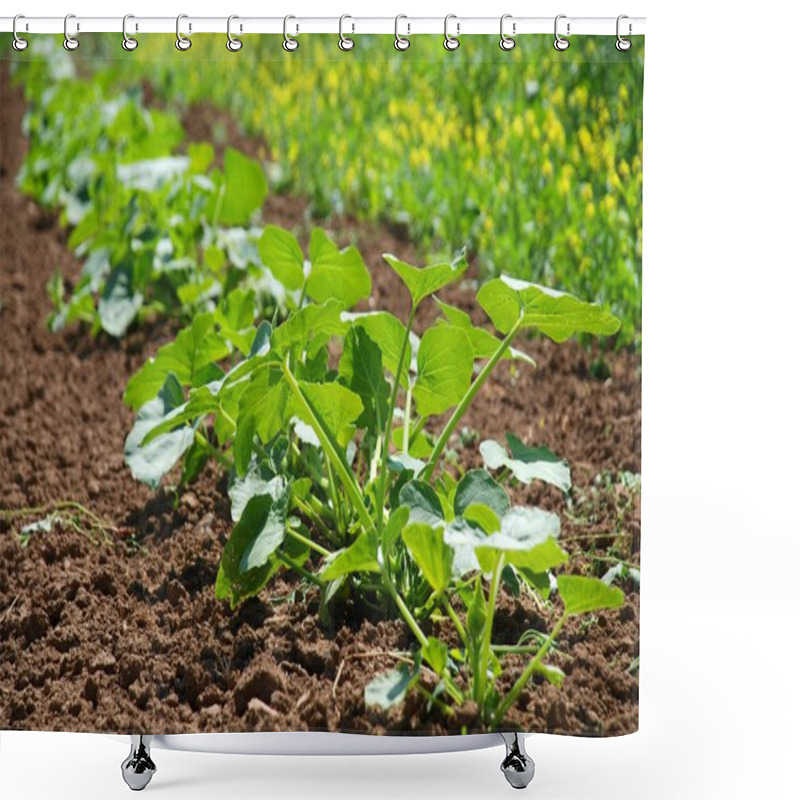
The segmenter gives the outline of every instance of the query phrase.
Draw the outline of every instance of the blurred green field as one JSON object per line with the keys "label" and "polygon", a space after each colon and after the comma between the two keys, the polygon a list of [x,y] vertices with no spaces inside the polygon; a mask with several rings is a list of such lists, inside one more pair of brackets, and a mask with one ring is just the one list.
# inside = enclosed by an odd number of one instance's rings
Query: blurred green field
{"label": "blurred green field", "polygon": [[344,213],[405,227],[419,247],[421,258],[448,255],[466,244],[487,276],[503,272],[604,303],[624,320],[619,342],[639,344],[641,327],[642,96],[644,41],[637,38],[630,53],[618,53],[609,38],[575,38],[567,52],[556,53],[548,36],[522,37],[514,51],[501,52],[494,37],[466,38],[457,52],[445,52],[438,37],[413,37],[410,51],[398,54],[385,37],[358,37],[355,50],[342,54],[334,36],[307,36],[296,53],[284,53],[276,36],[247,37],[241,52],[230,55],[219,37],[197,35],[192,49],[178,54],[171,36],[147,36],[135,53],[122,53],[117,36],[95,36],[71,58],[94,70],[98,82],[130,87],[146,81],[171,111],[206,101],[231,114],[248,134],[264,140],[270,181],[277,189],[309,196],[316,214]]}

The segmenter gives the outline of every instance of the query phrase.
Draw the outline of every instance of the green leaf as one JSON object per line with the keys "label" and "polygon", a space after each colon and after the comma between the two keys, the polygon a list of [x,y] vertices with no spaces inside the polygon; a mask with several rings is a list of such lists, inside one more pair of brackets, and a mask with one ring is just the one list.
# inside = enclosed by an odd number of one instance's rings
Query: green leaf
{"label": "green leaf", "polygon": [[[267,184],[263,169],[259,163],[233,148],[225,148],[224,159],[222,197],[219,208],[218,223],[225,226],[245,225],[249,222],[255,211],[261,208],[267,195]],[[218,200],[211,197],[212,209]]]}
{"label": "green leaf", "polygon": [[124,401],[135,409],[140,408],[143,403],[155,397],[163,384],[167,374],[172,372],[182,386],[197,386],[222,376],[222,372],[214,363],[229,355],[228,345],[214,330],[214,313],[207,312],[196,315],[191,324],[179,332],[173,341],[159,349],[155,357],[149,359],[127,384]]}
{"label": "green leaf", "polygon": [[399,492],[399,502],[401,506],[407,506],[409,510],[409,523],[422,523],[432,525],[437,525],[444,522],[445,517],[440,500],[432,486],[424,481],[412,480],[405,484]]}
{"label": "green leaf", "polygon": [[391,388],[385,379],[380,348],[368,335],[364,328],[352,327],[345,337],[339,364],[340,380],[361,398],[364,410],[356,423],[359,428],[365,428],[376,433],[384,429],[388,417]]}
{"label": "green leaf", "polygon": [[522,483],[529,484],[534,480],[540,480],[553,485],[565,492],[569,491],[571,484],[571,478],[569,466],[565,460],[559,458],[545,447],[529,447],[511,433],[506,436],[511,452],[510,458],[503,446],[494,440],[486,440],[481,443],[480,450],[485,466],[489,469],[497,470],[505,467],[510,469],[516,479]]}
{"label": "green leaf", "polygon": [[253,327],[255,315],[255,294],[253,290],[244,290],[236,288],[222,299],[215,311],[215,319],[220,329],[220,336],[232,344],[243,355],[247,355],[250,351],[255,334]]}
{"label": "green leaf", "polygon": [[448,648],[446,643],[435,637],[430,636],[422,650],[422,656],[434,672],[440,676],[444,675],[448,662]]}
{"label": "green leaf", "polygon": [[156,397],[143,405],[140,409],[132,429],[125,440],[124,451],[124,458],[134,477],[152,488],[156,488],[163,477],[175,466],[194,440],[194,430],[190,427],[184,426],[162,435],[145,446],[142,442],[149,431],[159,425],[172,410],[183,404],[183,394],[180,384],[173,374],[168,374],[161,389]]}
{"label": "green leaf", "polygon": [[273,350],[283,355],[291,348],[298,346],[306,348],[309,356],[313,358],[322,347],[326,345],[332,336],[343,335],[348,328],[341,318],[343,307],[340,301],[331,298],[323,305],[312,304],[292,313],[285,322],[276,328],[272,334],[271,345]]}
{"label": "green leaf", "polygon": [[358,250],[354,247],[350,246],[341,251],[322,229],[317,228],[312,231],[310,243],[311,270],[308,277],[307,288],[308,296],[318,302],[323,302],[330,298],[339,299],[347,309],[352,307],[360,300],[369,296],[371,292],[371,277]]}
{"label": "green leaf", "polygon": [[366,706],[377,706],[385,710],[402,701],[405,697],[410,686],[417,676],[417,671],[412,672],[408,665],[404,664],[393,670],[379,675],[366,685],[364,697]]}
{"label": "green leaf", "polygon": [[564,603],[565,612],[570,615],[580,614],[602,609],[612,609],[621,606],[624,602],[624,595],[620,589],[608,586],[600,579],[569,575],[560,575],[557,579],[559,593]]}
{"label": "green leaf", "polygon": [[320,577],[323,581],[330,582],[342,576],[355,572],[380,572],[380,567],[377,560],[377,542],[374,536],[363,532],[349,547],[338,552],[322,573]]}
{"label": "green leaf", "polygon": [[276,225],[267,225],[264,229],[258,243],[258,249],[262,262],[283,285],[288,290],[299,290],[302,286],[305,278],[304,271],[304,259],[302,251],[296,237],[291,233]]}
{"label": "green leaf", "polygon": [[322,384],[298,381],[299,386],[309,406],[313,409],[316,419],[308,415],[298,403],[294,403],[294,411],[302,420],[316,429],[316,424],[322,424],[326,436],[341,447],[345,447],[352,437],[355,430],[355,423],[361,415],[364,409],[363,403],[358,395],[349,389],[337,383],[331,382]]}
{"label": "green leaf", "polygon": [[[463,330],[469,337],[473,350],[475,359],[488,359],[495,353],[501,344],[500,340],[488,331],[473,324],[469,315],[464,311],[454,306],[448,304],[438,298],[434,298],[447,321],[446,323],[440,318],[438,324],[449,324]],[[523,352],[511,347],[501,356],[502,360],[510,359],[523,361],[535,367],[536,363],[530,356]]]}
{"label": "green leaf", "polygon": [[471,382],[474,357],[471,344],[466,333],[458,328],[447,326],[436,326],[427,330],[421,340],[417,357],[418,376],[413,389],[413,394],[418,413],[425,417],[443,413],[460,402],[468,390]]}
{"label": "green leaf", "polygon": [[399,276],[411,294],[412,302],[415,307],[421,300],[456,280],[466,271],[468,265],[463,252],[451,263],[443,263],[422,267],[416,267],[406,263],[389,254],[384,254],[384,259]]}
{"label": "green leaf", "polygon": [[270,557],[284,541],[286,534],[286,517],[289,494],[287,490],[276,500],[270,495],[254,496],[249,500],[224,549],[218,573],[215,592],[217,598],[229,600],[233,608],[243,600],[256,594],[263,588],[272,570]]}
{"label": "green leaf", "polygon": [[407,524],[409,520],[410,512],[408,506],[400,506],[391,513],[383,528],[382,538],[383,544],[383,553],[389,553],[400,536],[403,529]]}
{"label": "green leaf", "polygon": [[456,516],[463,516],[467,507],[473,504],[480,504],[485,505],[492,509],[498,517],[502,518],[511,508],[511,504],[505,491],[485,470],[475,469],[467,472],[459,482],[456,491],[454,502],[454,509]]}
{"label": "green leaf", "polygon": [[440,525],[435,528],[428,524],[412,522],[403,529],[402,537],[414,560],[420,568],[424,576],[435,592],[443,592],[449,584],[452,573],[453,551],[444,541],[444,529]]}
{"label": "green leaf", "polygon": [[521,328],[534,327],[555,341],[562,342],[577,332],[610,335],[617,332],[621,321],[598,305],[582,301],[568,294],[506,276],[502,276],[484,283],[477,295],[477,300],[489,317],[497,330],[507,335],[516,323],[521,320]]}
{"label": "green leaf", "polygon": [[[342,315],[342,319],[364,329],[372,340],[377,344],[380,349],[384,368],[392,374],[396,376],[405,333],[405,327],[401,321],[391,313],[383,311],[359,313],[346,313]],[[411,358],[410,348],[406,347],[400,379],[403,386],[407,387],[407,379]]]}
{"label": "green leaf", "polygon": [[98,313],[101,325],[104,331],[110,335],[118,338],[123,336],[136,317],[143,303],[143,297],[141,293],[133,290],[130,272],[128,266],[121,266],[114,269],[110,274],[98,303]]}
{"label": "green leaf", "polygon": [[255,496],[266,495],[272,496],[274,501],[283,495],[287,487],[287,480],[282,476],[275,476],[266,464],[254,462],[242,477],[233,476],[229,479],[228,494],[231,501],[231,517],[234,522],[239,521],[249,500]]}
{"label": "green leaf", "polygon": [[497,515],[489,506],[477,503],[473,503],[466,508],[463,515],[463,519],[480,527],[483,532],[490,535],[500,531],[501,527],[501,522]]}
{"label": "green leaf", "polygon": [[540,662],[534,667],[534,672],[540,674],[550,683],[558,687],[562,687],[565,676],[564,672],[558,667],[551,665],[543,664]]}

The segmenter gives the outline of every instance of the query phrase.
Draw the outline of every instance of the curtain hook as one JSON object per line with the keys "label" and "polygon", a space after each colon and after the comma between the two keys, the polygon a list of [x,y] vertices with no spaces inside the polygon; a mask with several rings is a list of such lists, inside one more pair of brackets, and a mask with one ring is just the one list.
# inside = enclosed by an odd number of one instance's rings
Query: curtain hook
{"label": "curtain hook", "polygon": [[[192,43],[191,40],[183,35],[180,28],[181,20],[189,18],[187,14],[179,14],[176,19],[176,48],[182,51],[186,51],[190,48]],[[189,32],[191,32],[191,22],[189,25]]]}
{"label": "curtain hook", "polygon": [[[443,46],[449,51],[455,51],[460,45],[459,38],[450,36],[448,30],[448,24],[451,19],[457,19],[457,15],[453,14],[449,14],[445,17],[444,24],[444,39]],[[456,32],[458,35],[460,28],[460,23],[457,22],[456,27]]]}
{"label": "curtain hook", "polygon": [[[516,43],[514,38],[505,35],[504,30],[504,24],[507,19],[513,19],[512,14],[504,14],[500,20],[500,36],[499,47],[505,51],[509,51],[513,49]],[[512,23],[512,33],[516,33],[516,27],[515,23]]]}
{"label": "curtain hook", "polygon": [[[555,17],[554,31],[555,35],[554,48],[559,51],[564,51],[568,48],[570,44],[569,40],[560,36],[558,30],[559,20],[568,18],[566,14],[560,14]],[[570,24],[568,21],[567,26],[567,35],[570,35]]]}
{"label": "curtain hook", "polygon": [[[402,14],[395,17],[395,39],[394,46],[399,51],[406,51],[410,46],[410,39],[399,35],[399,21],[402,19],[407,19],[406,15]],[[409,33],[410,31],[410,24],[409,27]]]}
{"label": "curtain hook", "polygon": [[242,40],[232,36],[231,29],[231,25],[232,21],[240,18],[236,15],[232,15],[228,17],[227,26],[227,39],[226,47],[231,52],[237,52],[242,49],[243,44]]}
{"label": "curtain hook", "polygon": [[[68,29],[69,20],[76,18],[76,14],[66,14],[64,21],[64,40],[63,45],[66,50],[73,51],[77,49],[79,45],[78,39],[70,36]],[[76,24],[76,31],[79,30],[79,25]]]}
{"label": "curtain hook", "polygon": [[27,48],[29,44],[28,40],[18,36],[17,29],[17,23],[19,19],[25,19],[25,15],[19,14],[13,17],[12,29],[13,37],[12,45],[15,50],[19,52],[23,51]]}
{"label": "curtain hook", "polygon": [[[632,46],[632,42],[628,39],[621,36],[620,31],[620,24],[623,19],[629,19],[628,15],[621,15],[617,18],[616,27],[617,42],[615,46],[619,51],[624,52],[630,50]],[[630,35],[632,28],[631,24],[629,22],[629,35]]]}
{"label": "curtain hook", "polygon": [[354,40],[350,37],[343,36],[343,24],[345,19],[352,19],[351,15],[345,14],[340,17],[339,24],[339,48],[344,51],[348,51],[353,49],[355,45]]}
{"label": "curtain hook", "polygon": [[138,39],[129,36],[127,32],[127,23],[129,19],[135,19],[134,15],[130,14],[126,14],[123,18],[122,25],[122,48],[128,52],[135,50],[138,46]]}
{"label": "curtain hook", "polygon": [[288,15],[284,18],[283,31],[284,38],[283,47],[287,52],[296,51],[299,47],[299,40],[290,36],[289,36],[287,27],[289,20],[296,19],[296,17],[292,15]]}

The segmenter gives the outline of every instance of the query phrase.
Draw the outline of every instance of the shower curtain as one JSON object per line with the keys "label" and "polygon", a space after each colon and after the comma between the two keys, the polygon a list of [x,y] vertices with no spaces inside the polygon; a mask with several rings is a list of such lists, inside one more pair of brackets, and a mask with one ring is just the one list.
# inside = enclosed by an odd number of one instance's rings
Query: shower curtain
{"label": "shower curtain", "polygon": [[552,36],[525,36],[507,51],[492,36],[463,37],[459,49],[444,49],[441,37],[413,36],[395,49],[391,36],[355,36],[352,49],[328,35],[300,36],[295,51],[273,36],[252,36],[226,50],[224,36],[195,35],[189,49],[176,49],[174,36],[147,34],[129,51],[117,35],[87,33],[70,52],[59,37],[37,35],[21,53],[2,37],[2,208],[0,458],[0,728],[116,732],[334,731],[379,734],[455,734],[515,730],[597,736],[631,733],[638,726],[640,495],[643,37],[621,52],[610,37],[573,37],[568,50],[554,49]]}

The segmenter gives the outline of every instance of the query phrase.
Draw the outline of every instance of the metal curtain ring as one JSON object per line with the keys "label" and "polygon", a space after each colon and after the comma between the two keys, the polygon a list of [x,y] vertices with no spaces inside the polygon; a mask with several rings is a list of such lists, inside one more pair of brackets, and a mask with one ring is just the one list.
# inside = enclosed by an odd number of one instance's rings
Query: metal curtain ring
{"label": "metal curtain ring", "polygon": [[343,24],[345,19],[352,19],[351,15],[345,14],[340,17],[339,24],[339,48],[344,51],[348,51],[353,49],[355,45],[354,39],[344,36],[343,29]]}
{"label": "metal curtain ring", "polygon": [[126,14],[123,18],[122,25],[122,48],[128,52],[135,50],[138,46],[138,40],[128,35],[127,30],[127,23],[129,19],[135,19],[134,15],[130,14]]}
{"label": "metal curtain ring", "polygon": [[[395,19],[395,38],[394,47],[399,51],[406,51],[410,46],[410,39],[400,36],[399,31],[399,21],[402,19],[407,19],[407,16],[400,14]],[[410,24],[408,27],[410,33]]]}
{"label": "metal curtain ring", "polygon": [[288,21],[297,18],[292,15],[288,15],[284,18],[283,31],[284,39],[283,44],[283,48],[288,52],[296,51],[299,47],[299,40],[288,35]]}
{"label": "metal curtain ring", "polygon": [[17,29],[17,24],[19,19],[25,19],[24,15],[19,14],[13,17],[12,29],[13,37],[12,45],[15,50],[21,52],[28,48],[29,41],[18,36]]}
{"label": "metal curtain ring", "polygon": [[[560,14],[555,17],[554,30],[555,37],[554,46],[557,51],[564,51],[569,47],[570,43],[568,39],[561,37],[558,30],[559,20],[568,18],[564,14]],[[570,35],[570,24],[568,21],[567,26],[567,35]]]}
{"label": "metal curtain ring", "polygon": [[[66,14],[64,21],[64,40],[63,45],[66,50],[73,51],[77,49],[79,45],[78,39],[69,35],[68,28],[69,20],[76,18],[76,14]],[[75,28],[78,30],[79,26]]]}
{"label": "metal curtain ring", "polygon": [[[444,24],[444,38],[443,47],[449,51],[454,51],[460,46],[460,42],[458,38],[449,36],[448,25],[450,19],[457,19],[457,15],[453,14],[449,14],[445,17]],[[456,27],[456,33],[458,34],[460,30],[460,23],[457,22]]]}
{"label": "metal curtain ring", "polygon": [[[628,15],[621,15],[617,18],[616,27],[616,37],[617,35],[616,47],[619,51],[624,52],[630,50],[632,46],[632,42],[628,39],[621,36],[620,31],[620,24],[623,19],[629,19]],[[631,26],[629,22],[629,35],[631,31]]]}
{"label": "metal curtain ring", "polygon": [[[505,51],[509,51],[514,48],[516,43],[514,38],[505,35],[504,28],[505,21],[512,18],[512,14],[504,14],[500,20],[500,36],[499,47]],[[516,27],[515,23],[512,23],[512,33],[516,33]]]}
{"label": "metal curtain ring", "polygon": [[238,15],[232,15],[228,17],[227,26],[227,40],[226,47],[231,52],[237,52],[242,49],[243,44],[242,40],[232,36],[231,29],[231,24],[234,19],[239,19]]}
{"label": "metal curtain ring", "polygon": [[[192,43],[191,40],[183,35],[180,28],[181,20],[188,18],[188,14],[179,14],[176,19],[176,48],[182,51],[186,51],[190,48]],[[189,25],[189,31],[191,34],[191,22]]]}

